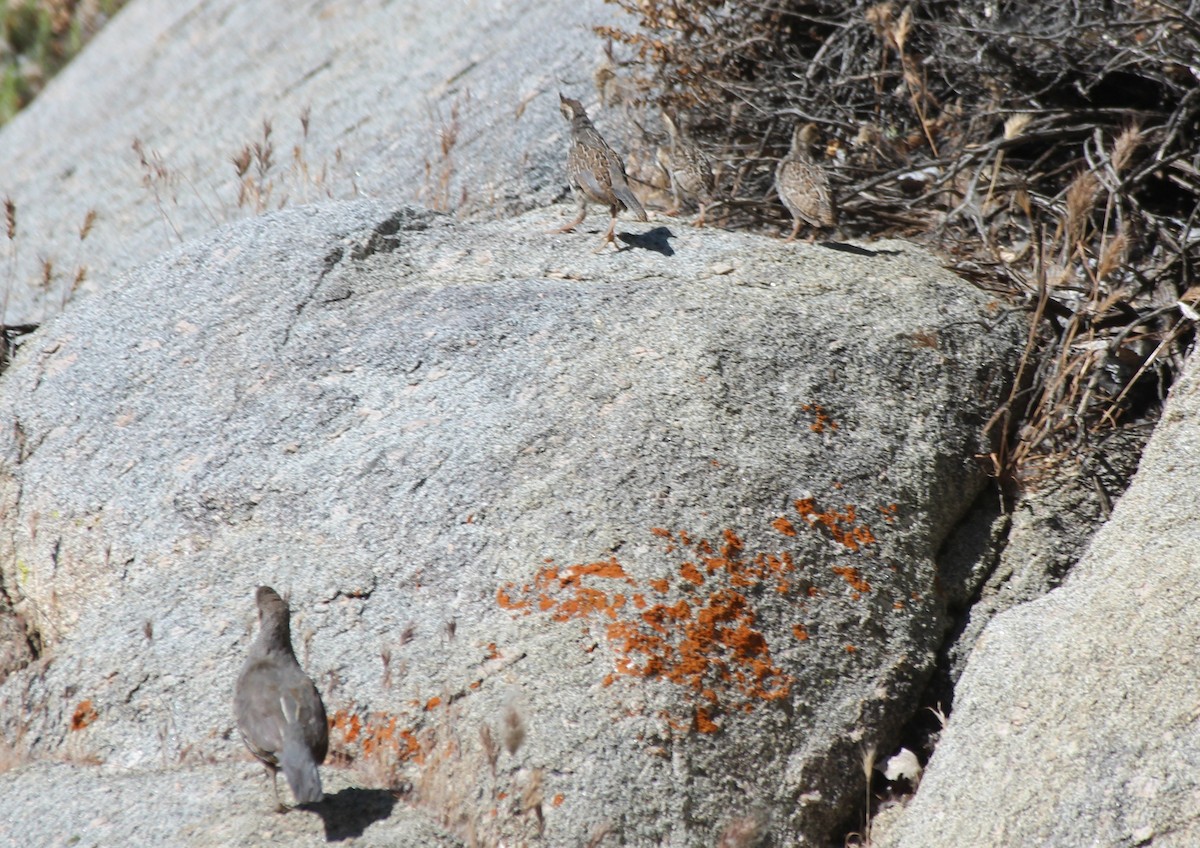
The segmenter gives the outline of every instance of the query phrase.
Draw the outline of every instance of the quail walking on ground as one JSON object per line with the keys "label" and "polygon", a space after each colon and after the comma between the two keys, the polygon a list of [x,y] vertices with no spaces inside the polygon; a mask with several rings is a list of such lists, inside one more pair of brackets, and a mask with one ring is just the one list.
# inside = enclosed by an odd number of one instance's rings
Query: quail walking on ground
{"label": "quail walking on ground", "polygon": [[712,200],[714,180],[710,159],[699,147],[683,134],[675,120],[664,109],[662,116],[670,136],[670,148],[658,148],[656,159],[669,177],[675,206],[668,214],[677,214],[683,199],[695,200],[699,208],[699,215],[695,223],[702,227],[707,207]]}
{"label": "quail walking on ground", "polygon": [[814,124],[797,125],[794,131],[789,154],[777,164],[775,185],[781,200],[792,216],[794,222],[792,230],[786,241],[793,241],[804,223],[815,229],[835,227],[837,222],[826,171],[811,156],[810,147],[816,139],[816,128]]}
{"label": "quail walking on ground", "polygon": [[256,593],[260,630],[236,683],[234,705],[238,728],[246,745],[271,773],[277,806],[281,809],[275,775],[282,769],[297,804],[317,803],[323,798],[318,766],[325,758],[328,746],[328,730],[325,709],[317,689],[298,663],[293,652],[290,635],[290,612],[287,604],[271,587],[261,586]]}
{"label": "quail walking on ground", "polygon": [[611,217],[610,224],[597,251],[614,241],[613,233],[617,215],[622,208],[627,209],[640,221],[647,221],[645,210],[629,186],[622,161],[594,127],[579,101],[567,98],[560,93],[560,110],[571,126],[571,143],[567,165],[569,181],[579,205],[578,217],[564,226],[551,231],[557,233],[570,232],[585,219],[588,201],[608,205]]}

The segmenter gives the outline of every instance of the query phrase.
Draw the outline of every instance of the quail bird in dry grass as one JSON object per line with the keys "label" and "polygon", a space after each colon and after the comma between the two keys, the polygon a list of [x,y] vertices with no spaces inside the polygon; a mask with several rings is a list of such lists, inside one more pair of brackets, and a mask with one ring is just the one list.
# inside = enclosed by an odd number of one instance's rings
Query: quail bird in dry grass
{"label": "quail bird in dry grass", "polygon": [[711,203],[714,186],[714,178],[709,157],[694,143],[684,135],[674,119],[664,110],[662,117],[670,136],[670,147],[665,149],[660,147],[657,152],[657,161],[669,177],[675,206],[668,214],[676,214],[684,199],[697,201],[699,209],[699,215],[695,223],[699,226],[703,226],[707,206]]}
{"label": "quail bird in dry grass", "polygon": [[585,219],[588,201],[607,205],[610,210],[611,220],[598,251],[614,241],[613,233],[617,215],[622,208],[627,209],[640,221],[647,221],[645,210],[629,186],[622,161],[596,130],[579,101],[567,98],[560,93],[560,110],[571,126],[571,144],[567,165],[570,184],[579,204],[579,216],[564,226],[551,231],[557,233],[570,232]]}
{"label": "quail bird in dry grass", "polygon": [[324,798],[317,766],[324,761],[328,746],[328,730],[325,709],[317,689],[298,663],[293,652],[290,635],[290,612],[287,604],[271,587],[261,586],[256,593],[260,630],[236,683],[234,705],[238,728],[247,747],[264,764],[271,776],[278,810],[285,809],[279,801],[276,775],[282,769],[297,804],[317,803]]}
{"label": "quail bird in dry grass", "polygon": [[802,225],[807,224],[814,229],[813,238],[817,229],[837,226],[836,212],[833,204],[827,175],[823,167],[812,158],[810,148],[816,139],[816,128],[814,124],[797,125],[794,131],[789,154],[777,164],[775,181],[776,189],[783,203],[793,217],[793,228],[786,241],[793,241]]}

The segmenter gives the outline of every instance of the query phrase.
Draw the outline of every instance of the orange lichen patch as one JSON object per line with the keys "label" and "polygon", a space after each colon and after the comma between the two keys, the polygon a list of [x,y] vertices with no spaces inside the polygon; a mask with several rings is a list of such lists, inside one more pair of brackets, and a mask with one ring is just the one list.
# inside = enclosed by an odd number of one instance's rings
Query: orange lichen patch
{"label": "orange lichen patch", "polygon": [[901,610],[905,609],[905,605],[903,601],[898,600],[893,603],[893,608],[897,610]]}
{"label": "orange lichen patch", "polygon": [[370,758],[377,755],[384,748],[390,748],[395,746],[397,717],[380,714],[376,714],[368,721],[362,742],[362,750],[364,758]]}
{"label": "orange lichen patch", "polygon": [[849,653],[854,653],[858,651],[858,647],[852,644],[847,644],[844,649]]}
{"label": "orange lichen patch", "polygon": [[604,561],[573,565],[565,569],[549,566],[538,571],[530,584],[519,587],[514,583],[506,583],[497,590],[497,603],[501,608],[523,615],[528,615],[534,610],[551,614],[553,620],[563,622],[586,617],[594,613],[603,613],[615,619],[617,609],[625,603],[625,596],[617,595],[612,600],[607,592],[584,584],[586,580],[623,580],[633,586],[637,585],[614,557]]}
{"label": "orange lichen patch", "polygon": [[785,516],[780,516],[771,523],[772,527],[782,534],[789,537],[793,537],[797,535],[797,531],[791,521]]}
{"label": "orange lichen patch", "polygon": [[822,406],[814,404],[806,404],[801,407],[804,411],[813,413],[814,417],[814,421],[810,426],[810,430],[817,433],[824,432],[825,429],[838,430],[838,424],[829,417],[825,412]]}
{"label": "orange lichen patch", "polygon": [[836,542],[843,545],[854,553],[862,547],[875,543],[876,538],[867,526],[858,523],[856,507],[852,504],[846,505],[843,513],[835,510],[819,511],[813,498],[801,498],[794,502],[794,509],[810,527],[822,526]]}
{"label": "orange lichen patch", "polygon": [[[399,728],[399,717],[380,712],[373,713],[364,720],[358,714],[342,709],[334,712],[329,718],[331,749],[350,759],[355,759],[344,749],[357,746],[363,759],[394,757],[397,762],[411,761],[424,763],[424,752],[416,736],[410,729]],[[441,700],[434,698],[431,702]]]}
{"label": "orange lichen patch", "polygon": [[565,799],[562,793],[555,794],[551,800],[551,806],[556,807],[560,807],[564,803]]}
{"label": "orange lichen patch", "polygon": [[495,642],[491,642],[486,645],[486,660],[492,660],[499,659],[501,655]]}
{"label": "orange lichen patch", "polygon": [[529,601],[519,598],[515,599],[509,594],[516,586],[512,583],[508,583],[501,587],[497,591],[497,603],[503,609],[523,612],[524,614],[529,615]]}
{"label": "orange lichen patch", "polygon": [[442,699],[438,696],[434,696],[429,699],[424,706],[424,711],[430,711],[436,708],[442,703]]}
{"label": "orange lichen patch", "polygon": [[[679,580],[663,577],[638,582],[631,578],[615,558],[589,564],[541,568],[526,586],[506,585],[496,595],[501,607],[523,615],[539,611],[557,623],[579,621],[586,632],[596,618],[605,620],[604,636],[612,654],[612,666],[600,683],[607,688],[623,678],[661,681],[683,687],[694,709],[690,717],[676,716],[680,729],[709,733],[719,728],[713,717],[727,711],[749,712],[763,702],[787,697],[793,681],[773,660],[767,635],[749,598],[761,598],[764,587],[780,593],[802,592],[813,598],[818,593],[809,580],[793,577],[798,568],[792,552],[748,551],[743,537],[727,528],[715,539],[693,537],[687,532],[656,527],[649,530],[668,554],[683,549],[691,554],[674,568]],[[771,525],[786,536],[798,534],[791,520],[782,516]],[[621,579],[639,591],[615,592],[604,584]],[[790,631],[800,642],[808,639],[807,631],[799,624]],[[682,588],[686,597],[670,597]]]}
{"label": "orange lichen patch", "polygon": [[854,567],[844,566],[834,566],[831,570],[840,576],[858,593],[869,593],[872,589],[871,585],[862,577],[858,569]]}
{"label": "orange lichen patch", "polygon": [[77,705],[72,715],[70,722],[70,731],[79,731],[87,727],[98,718],[98,714],[92,703],[91,699],[85,699]]}
{"label": "orange lichen patch", "polygon": [[361,722],[358,716],[343,710],[338,710],[328,717],[329,730],[339,732],[343,735],[343,742],[351,744],[357,741],[361,728]]}
{"label": "orange lichen patch", "polygon": [[886,522],[890,524],[894,523],[898,510],[898,505],[895,503],[878,508],[883,515]]}
{"label": "orange lichen patch", "polygon": [[799,641],[806,641],[810,638],[807,630],[803,624],[794,624],[792,627],[792,635]]}
{"label": "orange lichen patch", "polygon": [[698,707],[695,712],[694,721],[694,727],[697,732],[709,734],[719,732],[720,726],[714,722],[706,709],[702,707]]}

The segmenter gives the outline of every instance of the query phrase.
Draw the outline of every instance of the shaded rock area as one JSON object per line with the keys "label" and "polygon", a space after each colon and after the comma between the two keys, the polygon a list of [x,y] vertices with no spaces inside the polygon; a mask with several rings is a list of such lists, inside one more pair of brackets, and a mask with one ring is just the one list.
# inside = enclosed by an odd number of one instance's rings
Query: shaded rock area
{"label": "shaded rock area", "polygon": [[[0,385],[0,562],[7,591],[45,646],[41,659],[0,685],[2,731],[27,761],[66,757],[104,780],[163,773],[186,783],[191,768],[224,767],[239,811],[270,798],[233,734],[229,691],[254,630],[253,587],[265,582],[291,594],[296,654],[321,688],[331,719],[331,771],[352,786],[393,792],[401,804],[472,844],[579,844],[606,828],[610,845],[711,845],[730,824],[756,822],[772,844],[826,844],[862,796],[862,750],[889,744],[914,710],[941,646],[953,576],[939,573],[934,556],[984,485],[978,440],[1028,331],[1022,320],[900,241],[834,249],[663,224],[620,225],[622,252],[593,255],[597,230],[555,237],[541,231],[571,214],[563,205],[502,222],[465,224],[415,209],[360,203],[291,209],[226,228],[144,266],[109,292],[79,302],[28,341]],[[183,844],[212,845],[199,810],[176,822]],[[87,837],[93,814],[62,796],[64,826]],[[0,818],[20,820],[22,790],[0,798]],[[44,780],[37,764],[5,775],[8,782]]]}
{"label": "shaded rock area", "polygon": [[1200,368],[1194,358],[1173,389],[1161,422],[1149,442],[1136,475],[1109,520],[1059,589],[998,615],[983,630],[956,689],[956,707],[915,799],[878,843],[893,846],[1030,845],[1200,845],[1200,697],[1196,685],[1196,646],[1200,639],[1200,593],[1196,579],[1200,557]]}
{"label": "shaded rock area", "polygon": [[[621,13],[601,0],[517,0],[505,3],[405,0],[401,3],[296,3],[285,0],[138,0],[127,5],[25,111],[0,130],[0,194],[16,204],[18,224],[15,269],[0,324],[42,321],[59,310],[83,268],[82,292],[104,289],[118,275],[221,224],[271,209],[330,198],[383,197],[467,215],[498,217],[545,204],[566,193],[562,162],[566,127],[558,113],[558,89],[595,104],[593,74],[604,53],[590,27],[613,22]],[[612,143],[631,128],[615,115],[593,114]],[[9,282],[8,257],[0,247],[0,287]],[[249,147],[244,180],[233,163]],[[90,210],[96,214],[85,238],[80,237]],[[263,121],[271,121],[272,133],[264,139]]]}

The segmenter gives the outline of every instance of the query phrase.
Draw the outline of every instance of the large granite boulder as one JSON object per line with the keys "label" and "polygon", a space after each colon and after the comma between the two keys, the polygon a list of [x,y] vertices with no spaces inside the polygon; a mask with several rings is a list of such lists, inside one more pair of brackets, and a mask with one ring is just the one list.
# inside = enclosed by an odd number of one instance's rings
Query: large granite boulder
{"label": "large granite boulder", "polygon": [[[269,810],[269,791],[232,732],[231,687],[254,630],[253,589],[264,582],[291,594],[297,655],[321,688],[331,717],[333,798],[353,808],[353,791],[395,792],[399,805],[470,844],[582,844],[607,827],[612,845],[713,845],[726,828],[758,829],[776,844],[826,844],[861,799],[863,751],[891,743],[916,706],[946,629],[945,597],[963,590],[938,569],[937,551],[982,487],[980,429],[1000,399],[1027,330],[1022,321],[912,247],[896,241],[839,250],[682,226],[621,225],[623,251],[594,255],[595,231],[555,237],[541,231],[571,214],[563,205],[499,222],[466,224],[414,209],[359,203],[293,209],[227,227],[144,266],[106,292],[75,303],[30,339],[0,384],[0,574],[40,656],[0,684],[0,720],[11,757],[30,764],[6,773],[0,816],[39,838],[63,832],[136,843],[137,813],[112,806],[94,828],[109,780],[118,799],[150,779],[182,788],[156,801],[155,839],[194,845],[229,844],[231,810]],[[312,845],[326,837],[315,820],[296,814],[266,842]],[[58,819],[32,818],[23,799],[57,792]],[[392,826],[371,795],[364,844]],[[48,778],[46,759],[66,759],[87,777]]]}

